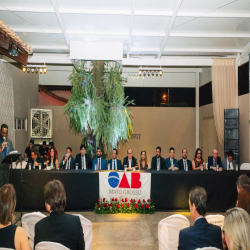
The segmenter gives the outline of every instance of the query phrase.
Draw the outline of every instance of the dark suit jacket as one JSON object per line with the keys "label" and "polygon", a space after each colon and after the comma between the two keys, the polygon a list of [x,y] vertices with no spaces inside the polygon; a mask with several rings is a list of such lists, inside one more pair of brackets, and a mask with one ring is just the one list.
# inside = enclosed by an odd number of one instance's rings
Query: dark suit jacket
{"label": "dark suit jacket", "polygon": [[[182,160],[181,158],[178,162],[179,170],[184,170],[183,158]],[[192,170],[192,165],[191,161],[187,159],[188,170]]]}
{"label": "dark suit jacket", "polygon": [[[213,160],[213,156],[209,156],[208,159],[208,170],[210,170],[210,167],[214,165]],[[218,156],[217,159],[217,163],[215,163],[220,165],[218,166],[223,168],[221,160],[221,157]]]}
{"label": "dark suit jacket", "polygon": [[[157,158],[155,155],[153,158],[152,156],[151,165],[151,169],[153,170],[157,170]],[[160,169],[166,169],[165,166],[165,159],[162,157],[160,157]]]}
{"label": "dark suit jacket", "polygon": [[215,247],[219,249],[223,249],[222,244],[222,236],[221,229],[220,227],[215,225],[209,224],[205,218],[201,218],[195,221],[194,226],[193,226],[181,230],[179,234],[179,243],[178,250],[194,250],[198,248],[207,247]]}
{"label": "dark suit jacket", "polygon": [[[32,170],[39,169],[39,165],[37,166],[35,166],[35,169],[33,169],[34,160],[31,158],[29,158],[27,163],[26,168],[27,169],[29,168],[29,164],[31,164],[31,170]],[[39,163],[41,164],[41,168],[43,169],[47,166],[44,166],[44,161],[42,157],[37,157],[36,162],[38,162],[38,165]]]}
{"label": "dark suit jacket", "polygon": [[[64,161],[65,157],[64,155],[63,158],[59,165],[59,169],[65,169],[66,167],[67,160],[66,162],[65,160],[65,162]],[[70,169],[75,169],[75,158],[71,156],[70,163]],[[63,165],[63,161],[64,163],[64,164]]]}
{"label": "dark suit jacket", "polygon": [[[122,167],[121,160],[117,159],[117,170],[122,170],[123,168]],[[108,160],[108,164],[110,164],[110,170],[115,170],[113,169],[112,168],[112,163],[113,159],[109,159],[111,160]]]}
{"label": "dark suit jacket", "polygon": [[[106,161],[105,159],[101,157],[101,163],[100,170],[107,170],[107,166]],[[98,168],[98,158],[95,158],[92,163],[92,170],[95,170],[95,163],[97,166],[97,170]]]}
{"label": "dark suit jacket", "polygon": [[[167,163],[165,165],[167,170],[171,167],[170,156],[169,158],[166,158],[165,162]],[[174,163],[175,167],[179,168],[177,159],[174,158],[173,161],[173,165]]]}
{"label": "dark suit jacket", "polygon": [[36,223],[35,228],[34,246],[40,242],[45,241],[49,241],[59,243],[72,250],[85,250],[85,245],[83,235],[83,231],[81,223],[79,217],[77,216],[66,214],[63,213],[59,214],[55,212],[51,212],[49,216],[43,219]]}
{"label": "dark suit jacket", "polygon": [[[91,155],[85,154],[86,168],[88,169],[92,169],[92,162],[90,156]],[[75,163],[78,163],[78,169],[82,169],[82,167],[81,154],[79,154],[81,153],[77,154],[75,159]]]}
{"label": "dark suit jacket", "polygon": [[[12,141],[7,138],[6,143],[7,141],[7,147],[6,156],[12,151],[16,150],[13,148]],[[1,161],[5,158],[4,154],[4,152],[3,150],[0,154],[0,162],[3,162]],[[2,144],[2,143],[0,138],[0,149]]]}
{"label": "dark suit jacket", "polygon": [[[133,155],[132,158],[131,167],[133,167],[137,166],[137,160]],[[128,160],[128,156],[124,158],[123,163],[123,168],[124,170],[124,165],[128,165],[126,166],[129,167]]]}

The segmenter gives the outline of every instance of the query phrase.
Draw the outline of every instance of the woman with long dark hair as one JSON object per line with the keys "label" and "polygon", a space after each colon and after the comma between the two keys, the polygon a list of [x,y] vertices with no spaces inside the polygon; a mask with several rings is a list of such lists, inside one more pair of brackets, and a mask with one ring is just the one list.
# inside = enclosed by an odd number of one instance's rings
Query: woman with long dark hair
{"label": "woman with long dark hair", "polygon": [[53,147],[51,149],[50,147],[49,153],[50,151],[49,157],[47,161],[46,167],[51,167],[51,169],[57,169],[58,171],[59,167],[59,164],[57,158],[56,160],[55,151]]}
{"label": "woman with long dark hair", "polygon": [[192,169],[195,170],[201,170],[201,168],[202,166],[204,170],[205,168],[205,162],[202,157],[202,150],[199,148],[197,148],[195,154],[194,158],[192,162]]}
{"label": "woman with long dark hair", "polygon": [[146,170],[151,168],[151,164],[147,161],[147,157],[146,150],[142,150],[141,153],[139,164],[139,170]]}

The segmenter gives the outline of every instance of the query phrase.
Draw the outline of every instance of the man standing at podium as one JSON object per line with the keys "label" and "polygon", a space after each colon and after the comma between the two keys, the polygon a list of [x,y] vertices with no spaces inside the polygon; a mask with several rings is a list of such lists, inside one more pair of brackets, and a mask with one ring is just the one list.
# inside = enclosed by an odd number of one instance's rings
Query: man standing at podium
{"label": "man standing at podium", "polygon": [[12,141],[7,138],[8,136],[8,127],[6,124],[2,124],[1,126],[0,133],[0,187],[5,184],[8,183],[9,183],[9,164],[3,163],[1,163],[4,158],[12,151],[14,151],[13,144],[12,146]]}

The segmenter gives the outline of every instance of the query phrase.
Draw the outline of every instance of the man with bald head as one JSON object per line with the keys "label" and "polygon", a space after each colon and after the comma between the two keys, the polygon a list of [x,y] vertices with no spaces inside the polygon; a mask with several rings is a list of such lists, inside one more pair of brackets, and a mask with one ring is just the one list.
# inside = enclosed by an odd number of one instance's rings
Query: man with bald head
{"label": "man with bald head", "polygon": [[132,168],[137,166],[137,161],[135,157],[134,158],[132,149],[128,149],[127,152],[127,157],[124,158],[123,163],[123,170],[125,165],[126,165],[128,169],[128,170],[132,170]]}
{"label": "man with bald head", "polygon": [[211,170],[217,171],[217,163],[219,166],[219,171],[222,171],[223,169],[222,163],[221,161],[221,157],[218,156],[218,151],[215,147],[212,151],[212,156],[209,156],[208,159],[208,169]]}

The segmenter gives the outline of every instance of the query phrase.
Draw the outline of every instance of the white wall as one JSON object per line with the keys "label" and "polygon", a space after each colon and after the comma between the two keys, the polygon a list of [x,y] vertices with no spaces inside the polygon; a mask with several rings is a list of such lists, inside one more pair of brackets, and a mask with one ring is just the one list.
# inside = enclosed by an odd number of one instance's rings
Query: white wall
{"label": "white wall", "polygon": [[211,67],[206,67],[208,68],[202,68],[202,72],[199,75],[199,86],[201,86],[211,81],[212,81],[212,76]]}

